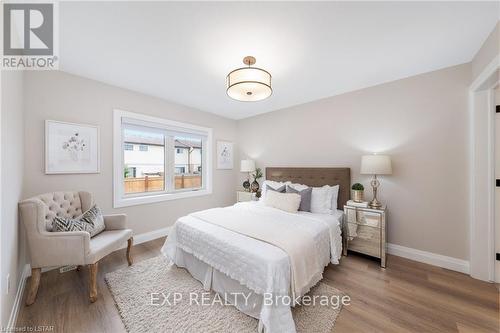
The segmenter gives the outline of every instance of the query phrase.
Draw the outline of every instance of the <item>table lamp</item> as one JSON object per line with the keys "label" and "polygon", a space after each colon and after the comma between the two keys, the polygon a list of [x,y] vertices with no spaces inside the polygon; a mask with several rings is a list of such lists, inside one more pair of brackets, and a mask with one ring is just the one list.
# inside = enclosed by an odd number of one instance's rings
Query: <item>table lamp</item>
{"label": "table lamp", "polygon": [[243,182],[243,186],[245,190],[246,191],[250,191],[250,183],[249,178],[250,180],[250,174],[255,171],[255,162],[252,160],[241,160],[240,169],[241,172],[247,172],[248,174],[248,179]]}
{"label": "table lamp", "polygon": [[366,174],[373,175],[373,178],[370,183],[372,187],[373,191],[373,198],[369,205],[372,208],[379,209],[382,205],[377,199],[377,191],[380,184],[377,178],[377,175],[387,175],[392,174],[391,158],[387,155],[375,155],[366,155],[362,156],[361,163],[361,169],[360,174]]}

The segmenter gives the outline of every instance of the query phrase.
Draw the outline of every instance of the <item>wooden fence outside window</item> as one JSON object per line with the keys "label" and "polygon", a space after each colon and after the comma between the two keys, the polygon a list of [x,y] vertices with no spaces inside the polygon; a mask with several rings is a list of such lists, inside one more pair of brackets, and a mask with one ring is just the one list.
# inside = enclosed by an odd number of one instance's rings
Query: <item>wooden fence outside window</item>
{"label": "wooden fence outside window", "polygon": [[[164,188],[164,178],[155,176],[147,176],[143,177],[138,177],[136,178],[132,177],[124,179],[125,191],[126,194],[131,193],[152,192],[155,191],[162,191]],[[191,175],[175,175],[175,189],[192,188],[200,188],[202,185],[201,175]]]}

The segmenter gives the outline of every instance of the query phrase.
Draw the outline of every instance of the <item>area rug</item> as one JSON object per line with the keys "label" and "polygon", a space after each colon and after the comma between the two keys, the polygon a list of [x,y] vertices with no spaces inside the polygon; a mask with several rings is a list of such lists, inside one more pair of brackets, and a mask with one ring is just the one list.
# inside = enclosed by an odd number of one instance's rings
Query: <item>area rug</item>
{"label": "area rug", "polygon": [[[258,320],[244,314],[231,305],[227,304],[213,292],[208,292],[203,289],[201,283],[196,280],[184,269],[169,264],[162,255],[154,258],[137,263],[132,266],[107,274],[105,278],[111,292],[127,331],[131,333],[148,332],[180,332],[199,333],[203,332],[232,333],[254,333],[258,331]],[[292,309],[293,316],[298,333],[331,333],[342,306],[334,307],[317,304],[298,306]],[[315,295],[331,298],[340,298],[344,295],[338,290],[321,282],[309,292],[310,297]],[[187,295],[192,293],[200,296],[195,304]],[[186,295],[180,299],[180,295]]]}

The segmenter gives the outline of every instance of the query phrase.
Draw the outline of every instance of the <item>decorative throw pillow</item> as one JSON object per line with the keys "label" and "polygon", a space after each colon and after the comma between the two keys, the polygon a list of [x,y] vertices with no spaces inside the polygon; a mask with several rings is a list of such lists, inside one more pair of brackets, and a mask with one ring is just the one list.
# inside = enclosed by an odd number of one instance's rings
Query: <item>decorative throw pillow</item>
{"label": "decorative throw pillow", "polygon": [[275,191],[269,191],[266,196],[266,198],[264,202],[266,206],[268,206],[288,212],[292,213],[296,213],[300,205],[301,198],[299,194],[293,193],[282,193]]}
{"label": "decorative throw pillow", "polygon": [[80,216],[76,218],[65,218],[55,217],[52,223],[52,232],[77,231],[84,231],[89,232],[91,238],[93,237],[101,232],[105,229],[104,221],[101,210],[95,205]]}
{"label": "decorative throw pillow", "polygon": [[299,209],[299,211],[311,212],[311,206],[312,188],[308,187],[302,190],[299,190],[295,189],[289,185],[287,185],[286,188],[286,193],[296,193],[300,195],[301,199]]}

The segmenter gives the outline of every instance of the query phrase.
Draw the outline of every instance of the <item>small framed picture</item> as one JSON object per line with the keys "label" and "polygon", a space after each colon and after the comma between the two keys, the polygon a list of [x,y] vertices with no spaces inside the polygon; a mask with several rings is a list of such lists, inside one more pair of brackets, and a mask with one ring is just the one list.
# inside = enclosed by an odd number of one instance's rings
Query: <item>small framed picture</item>
{"label": "small framed picture", "polygon": [[99,136],[99,127],[91,125],[69,123],[50,120],[45,120],[45,174],[63,174],[86,173],[99,173],[100,165]]}
{"label": "small framed picture", "polygon": [[217,141],[217,169],[233,169],[233,163],[234,159],[233,152],[233,143],[231,142],[221,141]]}

